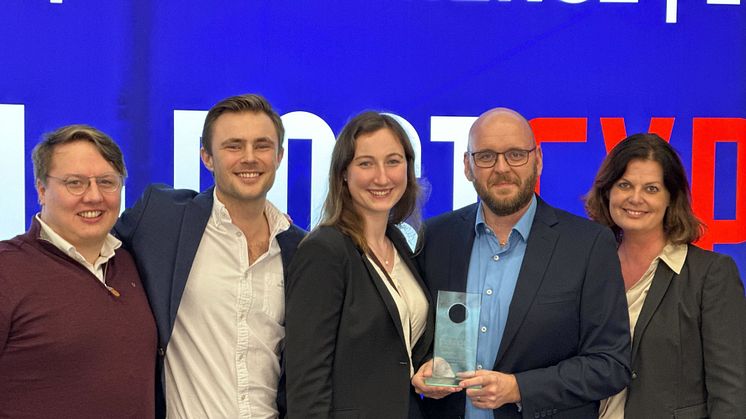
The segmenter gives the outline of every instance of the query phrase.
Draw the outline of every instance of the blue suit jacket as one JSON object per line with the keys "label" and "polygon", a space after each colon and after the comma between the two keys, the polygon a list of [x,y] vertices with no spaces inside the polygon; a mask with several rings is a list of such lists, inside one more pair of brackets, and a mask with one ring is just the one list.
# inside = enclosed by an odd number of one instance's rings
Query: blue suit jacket
{"label": "blue suit jacket", "polygon": [[[165,185],[150,185],[135,205],[124,212],[114,228],[115,235],[123,242],[123,246],[133,254],[157,324],[159,341],[158,372],[159,383],[162,377],[163,357],[172,332],[179,306],[190,270],[213,206],[213,187],[201,193],[190,190],[177,190]],[[298,244],[306,232],[292,224],[289,229],[276,236],[280,247],[284,272],[287,276],[287,268]],[[157,389],[159,408],[163,410],[162,387],[158,384]]]}
{"label": "blue suit jacket", "polygon": [[[598,418],[598,401],[616,393],[627,385],[629,380],[630,336],[626,301],[615,241],[610,229],[549,206],[540,198],[510,307],[506,326],[493,370],[516,375],[521,393],[522,412],[513,403],[494,410],[494,418]],[[475,237],[474,227],[478,203],[428,220],[424,235],[424,245],[418,257],[418,263],[435,299],[438,290],[465,291],[472,247]],[[439,400],[426,399],[426,416],[436,418],[463,418],[465,402],[463,391]]]}

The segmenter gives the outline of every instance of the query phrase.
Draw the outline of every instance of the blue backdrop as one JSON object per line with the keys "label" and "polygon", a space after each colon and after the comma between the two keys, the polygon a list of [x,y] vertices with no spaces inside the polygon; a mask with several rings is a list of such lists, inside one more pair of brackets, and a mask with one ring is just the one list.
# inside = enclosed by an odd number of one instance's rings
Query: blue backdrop
{"label": "blue backdrop", "polygon": [[183,1],[7,0],[0,4],[0,138],[6,152],[0,153],[0,171],[6,191],[0,201],[0,239],[22,232],[37,209],[29,152],[43,133],[70,123],[89,123],[112,135],[123,148],[130,173],[126,186],[126,204],[133,203],[148,183],[158,182],[203,188],[212,183],[208,173],[199,168],[198,141],[204,111],[223,97],[246,92],[263,93],[283,115],[289,128],[285,177],[279,177],[272,196],[299,224],[309,226],[321,201],[331,139],[351,116],[367,108],[392,112],[407,121],[421,144],[421,179],[430,186],[430,196],[423,210],[425,218],[473,201],[473,191],[463,178],[460,161],[468,122],[494,105],[512,107],[531,119],[546,155],[540,193],[550,203],[582,215],[581,200],[609,146],[627,134],[654,129],[676,146],[692,178],[695,209],[711,228],[702,245],[732,255],[746,273],[746,7],[740,0],[654,0],[637,3],[631,0],[393,1]]}

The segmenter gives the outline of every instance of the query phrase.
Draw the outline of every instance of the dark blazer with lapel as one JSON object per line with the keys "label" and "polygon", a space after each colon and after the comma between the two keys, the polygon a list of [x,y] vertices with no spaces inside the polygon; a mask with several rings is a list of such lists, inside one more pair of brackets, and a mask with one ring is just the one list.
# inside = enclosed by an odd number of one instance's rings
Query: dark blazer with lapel
{"label": "dark blazer with lapel", "polygon": [[[537,197],[538,205],[509,311],[507,322],[493,370],[516,375],[521,394],[522,412],[513,403],[494,410],[494,418],[549,417],[574,419],[598,417],[598,401],[620,391],[629,381],[630,336],[626,302],[615,240],[609,229],[550,206]],[[434,298],[438,290],[465,291],[472,247],[475,237],[474,228],[478,203],[431,219],[426,224],[423,249],[417,259]],[[436,418],[463,418],[465,406],[464,391],[439,400],[425,399],[426,416]]]}
{"label": "dark blazer with lapel", "polygon": [[678,275],[664,263],[659,263],[652,283],[640,313],[634,332],[632,352],[632,380],[629,386],[624,415],[628,418],[746,418],[746,301],[736,265],[730,257],[707,251],[689,244],[684,266]]}
{"label": "dark blazer with lapel", "polygon": [[[178,190],[165,185],[150,185],[135,205],[123,213],[114,228],[114,234],[123,242],[123,246],[133,254],[157,324],[159,341],[158,371],[162,377],[163,357],[172,332],[181,299],[192,264],[211,213],[213,204],[213,187],[201,193],[190,190]],[[298,244],[306,233],[293,224],[289,229],[277,236],[286,278],[288,265]],[[160,407],[164,408],[160,384],[157,388]]]}
{"label": "dark blazer with lapel", "polygon": [[[287,379],[288,417],[295,419],[328,418],[406,418],[409,414],[411,391],[409,362],[403,338],[402,326],[396,305],[382,279],[371,264],[349,237],[333,227],[320,227],[309,234],[300,245],[290,266],[286,308],[286,349],[285,354]],[[428,295],[424,284],[418,274],[409,249],[400,232],[395,227],[389,227],[387,234],[396,247],[403,261]],[[429,349],[433,331],[431,302],[426,330],[413,349],[412,360],[416,371]]]}

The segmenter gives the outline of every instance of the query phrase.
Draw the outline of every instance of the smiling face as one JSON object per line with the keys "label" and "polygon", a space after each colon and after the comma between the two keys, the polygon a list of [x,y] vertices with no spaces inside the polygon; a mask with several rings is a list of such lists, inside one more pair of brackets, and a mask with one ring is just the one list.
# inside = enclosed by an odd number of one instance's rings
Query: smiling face
{"label": "smiling face", "polygon": [[346,171],[347,184],[355,209],[363,218],[372,217],[381,217],[388,218],[389,212],[400,199],[406,190],[407,184],[407,163],[403,147],[399,141],[387,127],[371,133],[359,135],[355,142],[355,154]]}
{"label": "smiling face", "polygon": [[527,208],[532,198],[537,179],[542,169],[542,158],[541,149],[537,148],[529,154],[527,163],[520,166],[509,166],[503,155],[498,156],[494,166],[490,168],[482,168],[475,165],[470,153],[490,150],[496,152],[503,153],[512,149],[530,150],[536,146],[529,126],[523,118],[511,111],[497,110],[485,114],[476,122],[470,133],[469,150],[464,156],[464,168],[467,179],[472,182],[480,198],[488,210],[498,216],[506,216],[519,213]]}
{"label": "smiling face", "polygon": [[49,177],[44,181],[38,178],[36,187],[42,208],[41,219],[63,238],[82,252],[86,250],[99,251],[106,237],[118,218],[121,201],[121,189],[109,193],[101,191],[93,178],[89,187],[82,195],[77,196],[70,193],[61,179],[76,176],[86,178],[105,175],[120,175],[109,162],[104,159],[96,147],[90,141],[74,141],[56,146],[53,151],[49,171]]}
{"label": "smiling face", "polygon": [[214,174],[217,198],[230,210],[248,203],[263,206],[267,193],[274,183],[275,175],[284,153],[280,147],[276,129],[269,117],[263,113],[242,112],[238,113],[224,113],[216,119],[212,128],[212,155],[203,148],[201,152],[203,163]]}
{"label": "smiling face", "polygon": [[609,198],[609,208],[611,217],[615,224],[623,231],[625,236],[632,234],[647,234],[664,235],[664,217],[670,202],[670,195],[664,184],[662,167],[657,161],[636,159],[630,161],[623,176],[615,182],[610,191]]}

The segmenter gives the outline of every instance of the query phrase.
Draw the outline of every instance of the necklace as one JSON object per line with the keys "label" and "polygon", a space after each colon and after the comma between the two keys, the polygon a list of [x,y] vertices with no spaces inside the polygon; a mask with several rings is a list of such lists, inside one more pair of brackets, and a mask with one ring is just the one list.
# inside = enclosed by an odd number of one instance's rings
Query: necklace
{"label": "necklace", "polygon": [[[373,261],[381,271],[391,287],[398,295],[401,295],[400,291],[389,274],[388,270],[391,268],[388,266],[390,262],[388,258],[385,259],[383,265],[381,262],[375,251],[372,247],[370,247],[371,251],[368,257],[373,260]],[[395,255],[395,250],[392,242],[390,246]]]}
{"label": "necklace", "polygon": [[383,252],[378,251],[371,246],[370,247],[371,251],[376,258],[377,259],[383,262],[384,265],[389,266],[393,257],[394,250],[393,243],[389,242],[391,241],[386,239]]}
{"label": "necklace", "polygon": [[389,246],[387,246],[384,258],[384,264],[388,266],[390,264],[390,260],[389,255],[392,255],[393,252],[390,252],[390,250],[393,250],[393,244],[389,241],[387,239],[387,244],[389,244]]}

